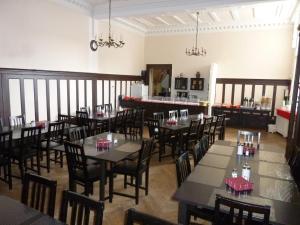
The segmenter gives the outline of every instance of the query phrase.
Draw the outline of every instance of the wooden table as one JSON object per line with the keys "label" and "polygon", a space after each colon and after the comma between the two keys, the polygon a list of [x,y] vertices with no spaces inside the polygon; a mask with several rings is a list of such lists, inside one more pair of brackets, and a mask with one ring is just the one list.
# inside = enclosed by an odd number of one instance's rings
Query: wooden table
{"label": "wooden table", "polygon": [[[100,138],[106,138],[108,133],[107,132],[98,135],[86,138],[81,144],[83,144],[85,155],[89,158],[99,161],[101,164],[101,180],[104,181],[106,176],[105,174],[106,162],[115,163],[119,162],[124,159],[130,155],[140,151],[142,140],[132,140],[129,138],[125,138],[124,134],[112,133],[112,143],[108,151],[98,151],[96,148],[96,141]],[[100,181],[100,200],[105,201],[105,183]],[[60,146],[55,148],[58,150],[65,151],[64,146]]]}
{"label": "wooden table", "polygon": [[30,208],[23,204],[13,199],[6,196],[0,196],[0,224],[7,225],[63,225],[65,224],[61,222],[32,208]]}
{"label": "wooden table", "polygon": [[[298,225],[300,220],[300,195],[296,185],[290,173],[290,169],[285,160],[283,152],[273,151],[270,145],[261,148],[253,157],[237,156],[235,147],[233,142],[223,141],[219,141],[209,149],[208,153],[203,158],[195,168],[187,179],[175,193],[173,198],[179,202],[179,210],[178,221],[183,224],[187,224],[186,212],[188,205],[195,205],[214,210],[215,198],[216,194],[241,201],[251,203],[271,206],[270,220],[272,224],[281,224]],[[236,167],[240,176],[242,167],[246,161],[251,167],[251,174],[250,181],[254,183],[254,187],[253,191],[247,194],[234,194],[229,191],[224,183],[224,179],[231,176],[232,169]]]}

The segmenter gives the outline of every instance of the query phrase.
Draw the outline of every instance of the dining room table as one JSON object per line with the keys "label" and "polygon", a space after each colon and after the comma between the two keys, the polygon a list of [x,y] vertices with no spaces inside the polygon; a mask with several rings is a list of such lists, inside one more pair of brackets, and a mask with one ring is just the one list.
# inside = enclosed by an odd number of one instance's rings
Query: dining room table
{"label": "dining room table", "polygon": [[65,225],[65,223],[59,221],[35,209],[29,207],[16,200],[11,198],[7,196],[0,195],[0,224],[3,225]]}
{"label": "dining room table", "polygon": [[[110,163],[115,164],[140,151],[141,150],[142,140],[140,139],[134,139],[119,133],[112,133],[107,132],[76,141],[73,143],[83,144],[84,150],[86,157],[97,161],[101,164],[101,168],[100,179],[103,181],[106,177],[106,163]],[[99,194],[101,202],[109,198],[105,196],[105,182],[100,182]],[[109,140],[110,144],[106,149],[99,150],[96,146],[98,140]],[[56,150],[65,152],[64,145],[56,147]]]}
{"label": "dining room table", "polygon": [[[270,217],[271,224],[281,224],[298,225],[300,220],[300,194],[291,174],[290,169],[284,157],[284,151],[279,151],[278,146],[266,145],[262,144],[255,154],[247,156],[243,155],[237,155],[237,143],[230,141],[216,141],[196,166],[191,173],[173,195],[173,199],[179,202],[178,222],[184,225],[188,224],[187,211],[189,206],[193,206],[202,207],[214,211],[216,195],[218,194],[228,198],[248,203],[271,206]],[[250,181],[254,187],[249,191],[235,191],[225,183],[225,178],[231,178],[234,170],[241,176],[243,167],[247,163],[250,167]]]}

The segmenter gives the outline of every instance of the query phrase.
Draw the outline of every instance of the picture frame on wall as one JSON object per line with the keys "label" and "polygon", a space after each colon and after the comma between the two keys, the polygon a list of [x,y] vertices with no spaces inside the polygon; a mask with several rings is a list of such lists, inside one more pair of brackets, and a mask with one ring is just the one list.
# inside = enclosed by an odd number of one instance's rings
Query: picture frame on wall
{"label": "picture frame on wall", "polygon": [[197,90],[199,91],[204,90],[204,78],[191,78],[190,86],[190,90]]}

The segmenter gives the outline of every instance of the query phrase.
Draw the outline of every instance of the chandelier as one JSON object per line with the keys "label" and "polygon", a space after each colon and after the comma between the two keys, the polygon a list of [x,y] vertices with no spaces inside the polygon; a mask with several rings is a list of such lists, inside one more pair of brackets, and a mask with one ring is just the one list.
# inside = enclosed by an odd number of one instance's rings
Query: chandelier
{"label": "chandelier", "polygon": [[206,54],[206,49],[202,48],[204,47],[198,48],[198,34],[199,18],[199,12],[197,12],[197,21],[196,34],[195,47],[194,45],[192,49],[187,49],[186,47],[186,55],[191,56],[205,56]]}
{"label": "chandelier", "polygon": [[98,48],[99,47],[103,47],[105,46],[109,48],[112,47],[118,48],[122,48],[125,44],[126,43],[122,41],[124,40],[115,41],[112,37],[111,32],[111,0],[109,0],[109,25],[108,40],[105,41],[101,38],[100,37],[98,41],[94,39],[95,40],[91,40],[90,45],[90,47],[92,51],[96,51]]}

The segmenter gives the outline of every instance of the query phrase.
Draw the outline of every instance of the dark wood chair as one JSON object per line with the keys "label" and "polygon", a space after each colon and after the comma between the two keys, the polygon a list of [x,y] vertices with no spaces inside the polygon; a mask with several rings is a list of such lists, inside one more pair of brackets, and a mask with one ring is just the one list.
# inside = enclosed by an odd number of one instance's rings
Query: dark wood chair
{"label": "dark wood chair", "polygon": [[225,114],[221,114],[217,116],[216,128],[215,132],[214,141],[215,143],[215,136],[218,136],[218,140],[224,140],[225,136],[224,138],[225,130],[225,122],[226,116]]}
{"label": "dark wood chair", "polygon": [[200,161],[203,157],[205,153],[204,148],[203,150],[203,146],[199,140],[194,147],[193,150],[193,154],[192,152],[194,161],[194,166],[196,166]]}
{"label": "dark wood chair", "polygon": [[213,123],[214,117],[208,117],[204,118],[204,120],[203,127],[204,125],[203,131],[203,135],[206,134],[204,135],[208,135],[209,139],[210,137],[211,129],[213,125]]}
{"label": "dark wood chair", "polygon": [[[152,139],[148,140],[143,140],[142,146],[139,152],[138,160],[136,161],[128,160],[124,160],[112,167],[109,176],[109,199],[112,203],[113,195],[115,194],[131,198],[135,198],[136,205],[139,203],[139,189],[145,189],[145,195],[149,194],[148,193],[149,179],[149,167],[153,145],[153,140]],[[120,174],[124,175],[124,189],[129,185],[133,184],[127,182],[127,176],[133,177],[135,180],[135,196],[129,195],[124,193],[114,192],[114,174]],[[143,188],[141,185],[142,177],[145,173],[145,185]]]}
{"label": "dark wood chair", "polygon": [[169,113],[169,118],[172,119],[173,118],[178,119],[178,111],[176,110],[170,110]]}
{"label": "dark wood chair", "polygon": [[[11,164],[11,157],[12,137],[12,131],[7,131],[5,132],[1,132],[0,135],[0,175],[4,174],[3,175],[3,178],[1,175],[0,179],[9,185],[9,189],[12,189],[12,183]],[[3,168],[3,173],[1,172],[2,170]]]}
{"label": "dark wood chair", "polygon": [[200,143],[202,150],[203,154],[205,155],[207,152],[210,146],[209,143],[209,139],[208,135],[203,135],[201,139],[200,138]]}
{"label": "dark wood chair", "polygon": [[256,145],[256,148],[259,149],[260,145],[261,132],[257,131],[250,131],[242,130],[238,130],[237,139],[237,144],[242,143],[251,142],[255,145],[254,146]]}
{"label": "dark wood chair", "polygon": [[102,105],[96,105],[94,109],[95,112],[100,112],[104,110],[104,106]]}
{"label": "dark wood chair", "polygon": [[127,128],[127,130],[126,137],[128,133],[132,139],[138,139],[138,136],[141,140],[143,137],[144,118],[144,109],[140,108],[133,110],[133,112],[131,115],[131,119],[130,117],[126,124]]}
{"label": "dark wood chair", "polygon": [[84,187],[84,194],[88,196],[89,194],[93,194],[93,183],[98,181],[101,182],[105,182],[100,180],[101,167],[99,164],[89,163],[85,154],[83,146],[69,142],[64,143],[66,155],[68,167],[69,179],[69,190],[76,192],[76,184],[80,185]]}
{"label": "dark wood chair", "polygon": [[[189,158],[188,152],[184,152],[176,161],[177,184],[179,188],[183,182],[184,182],[191,172],[191,168]],[[213,219],[213,211],[209,210],[191,205],[189,205],[187,211],[187,219],[190,224],[191,215],[195,218],[200,218],[208,221],[212,221]]]}
{"label": "dark wood chair", "polygon": [[186,152],[177,158],[175,163],[176,165],[177,183],[178,187],[182,186],[181,185],[185,180],[191,172],[191,168],[189,158],[188,152]]}
{"label": "dark wood chair", "polygon": [[[19,162],[18,163],[20,171],[20,177],[16,176],[17,178],[21,178],[23,181],[25,171],[29,169],[40,174],[40,170],[41,142],[41,129],[43,128],[37,127],[27,127],[21,129],[21,140],[19,144],[12,149],[12,159]],[[28,167],[28,162],[29,158],[31,162],[31,167]],[[36,164],[34,164],[34,159],[36,160]],[[34,166],[36,166],[36,169],[34,169]]]}
{"label": "dark wood chair", "polygon": [[135,209],[131,208],[132,209],[128,209],[125,216],[124,225],[132,225],[136,224],[145,225],[177,225],[175,224],[170,222],[154,216],[140,212],[136,211]]}
{"label": "dark wood chair", "polygon": [[112,104],[110,103],[108,104],[104,104],[104,111],[107,112],[111,113],[113,111]]}
{"label": "dark wood chair", "polygon": [[25,119],[25,115],[19,115],[17,116],[10,116],[9,119],[11,128],[12,127],[20,127],[24,125],[25,125],[26,121]]}
{"label": "dark wood chair", "polygon": [[[104,207],[104,203],[100,201],[96,201],[85,196],[80,194],[65,190],[63,192],[60,211],[59,220],[66,224],[73,225],[83,224],[86,225],[91,224],[96,225],[102,225]],[[68,211],[72,213],[68,217]],[[93,219],[90,224],[91,217],[93,215]],[[69,210],[69,205],[72,210]],[[69,220],[68,222],[68,218],[70,218]]]}
{"label": "dark wood chair", "polygon": [[[158,143],[158,145],[159,161],[161,162],[163,158],[170,157],[171,155],[174,159],[175,158],[177,142],[178,137],[177,136],[173,131],[164,127],[159,127],[158,132],[158,140],[156,145],[155,146],[156,148]],[[171,154],[168,154],[166,150],[166,146],[167,147],[171,148]]]}
{"label": "dark wood chair", "polygon": [[[59,122],[55,122],[49,123],[47,135],[46,133],[46,138],[41,144],[42,155],[44,151],[46,154],[46,165],[47,171],[49,174],[50,170],[50,161],[54,161],[56,163],[60,163],[60,166],[63,167],[63,153],[64,152],[54,149],[63,144],[64,138],[65,127],[65,123],[66,122],[63,121]],[[51,159],[50,156],[51,153],[54,153],[54,159]],[[58,160],[59,157],[59,162]]]}
{"label": "dark wood chair", "polygon": [[80,141],[84,142],[84,140],[87,136],[86,131],[86,127],[76,127],[72,128],[69,128],[68,133],[68,141],[73,142],[73,141],[77,141],[82,140]]}
{"label": "dark wood chair", "polygon": [[181,136],[182,138],[182,148],[186,150],[184,151],[192,151],[193,147],[196,143],[199,138],[199,131],[201,124],[201,120],[191,120],[190,125],[188,131]]}
{"label": "dark wood chair", "polygon": [[54,217],[57,182],[52,180],[50,180],[44,177],[32,174],[26,173],[25,172],[24,180],[22,188],[21,202],[26,205],[48,215],[52,217]]}
{"label": "dark wood chair", "polygon": [[76,117],[77,125],[80,126],[88,126],[87,123],[89,117],[87,112],[85,111],[76,111]]}
{"label": "dark wood chair", "polygon": [[[265,206],[247,203],[227,198],[224,197],[217,194],[216,196],[215,205],[214,225],[221,225],[225,224],[232,225],[259,225],[257,224],[265,225],[269,225],[270,210],[270,206]],[[224,211],[221,206],[229,207],[229,214],[224,215]],[[253,214],[258,214],[262,215],[263,219],[253,218]],[[237,212],[237,214],[234,213]]]}
{"label": "dark wood chair", "polygon": [[180,118],[187,118],[189,114],[188,111],[188,109],[183,109],[181,110],[180,111]]}
{"label": "dark wood chair", "polygon": [[153,115],[153,119],[158,120],[164,120],[164,112],[154,112]]}
{"label": "dark wood chair", "polygon": [[0,129],[2,129],[4,124],[3,125],[3,120],[0,116]]}
{"label": "dark wood chair", "polygon": [[159,134],[160,120],[154,119],[149,119],[146,121],[146,125],[148,128],[149,135],[154,141],[154,145],[153,147],[155,150],[156,146],[157,142],[158,144]]}
{"label": "dark wood chair", "polygon": [[89,106],[85,107],[80,107],[80,111],[83,111],[88,113],[89,115],[91,112],[91,111]]}
{"label": "dark wood chair", "polygon": [[124,129],[122,128],[124,128],[123,123],[124,121],[125,111],[118,111],[115,118],[113,123],[113,127],[112,131],[115,133],[120,132],[120,133],[124,133]]}

